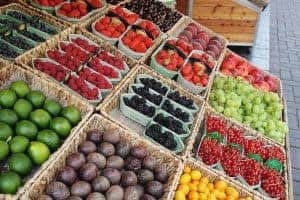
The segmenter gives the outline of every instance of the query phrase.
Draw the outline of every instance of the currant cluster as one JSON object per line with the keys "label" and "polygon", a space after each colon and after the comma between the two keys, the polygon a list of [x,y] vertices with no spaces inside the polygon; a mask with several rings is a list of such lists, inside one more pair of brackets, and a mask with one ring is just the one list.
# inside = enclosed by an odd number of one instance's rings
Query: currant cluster
{"label": "currant cluster", "polygon": [[147,86],[139,87],[139,88],[135,86],[132,87],[135,93],[145,98],[150,101],[156,105],[160,105],[160,104],[162,101],[163,97],[160,95],[155,94],[150,92],[149,86],[148,88]]}
{"label": "currant cluster", "polygon": [[222,147],[217,140],[209,138],[204,138],[200,146],[199,153],[198,151],[198,156],[202,159],[205,164],[210,165],[217,164],[215,163],[219,162],[222,156]]}
{"label": "currant cluster", "polygon": [[160,113],[161,114],[156,115],[154,119],[154,121],[160,124],[176,133],[180,135],[182,134],[186,134],[187,132],[183,127],[183,123],[171,116],[164,116],[164,115]]}
{"label": "currant cluster", "polygon": [[130,99],[124,96],[124,103],[128,106],[149,117],[153,117],[155,112],[155,108],[152,106],[150,106],[147,104],[145,99],[140,97],[136,95],[135,95]]}
{"label": "currant cluster", "polygon": [[171,132],[167,131],[163,132],[161,126],[157,124],[151,124],[146,130],[146,135],[154,140],[160,144],[171,150],[175,150],[175,149],[177,146],[177,144],[173,134]]}
{"label": "currant cluster", "polygon": [[240,174],[240,168],[241,154],[239,150],[230,146],[224,146],[222,152],[222,156],[220,161],[224,170],[228,176],[235,177]]}
{"label": "currant cluster", "polygon": [[241,162],[240,163],[240,175],[245,179],[248,184],[252,186],[255,185],[259,184],[261,177],[261,165],[256,160],[248,158],[242,158]]}
{"label": "currant cluster", "polygon": [[210,133],[215,132],[215,131],[219,133],[223,136],[225,136],[226,135],[228,130],[227,129],[227,125],[225,120],[219,117],[209,116],[206,122],[206,129],[208,133]]}
{"label": "currant cluster", "polygon": [[266,192],[272,197],[274,198],[278,198],[281,200],[285,200],[286,198],[284,185],[284,181],[280,174],[275,170],[274,169],[264,168],[262,172],[262,175],[261,186],[264,190]]}
{"label": "currant cluster", "polygon": [[188,122],[189,120],[190,114],[188,112],[184,111],[180,108],[174,108],[174,105],[170,103],[172,102],[169,100],[165,100],[161,108],[184,122]]}

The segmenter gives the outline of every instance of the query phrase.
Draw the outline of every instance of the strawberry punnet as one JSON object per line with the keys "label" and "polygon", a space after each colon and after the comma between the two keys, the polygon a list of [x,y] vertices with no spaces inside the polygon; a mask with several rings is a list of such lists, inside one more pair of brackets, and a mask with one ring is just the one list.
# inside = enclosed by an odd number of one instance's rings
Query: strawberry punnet
{"label": "strawberry punnet", "polygon": [[129,30],[122,38],[122,40],[123,44],[130,48],[132,50],[139,53],[145,53],[153,44],[153,40],[149,37],[145,31],[137,29],[138,30]]}
{"label": "strawberry punnet", "polygon": [[54,7],[63,2],[65,0],[34,0],[34,2],[42,6],[49,7]]}
{"label": "strawberry punnet", "polygon": [[189,62],[184,65],[181,70],[181,72],[180,72],[184,79],[194,84],[199,86],[206,87],[208,83],[209,78],[209,74],[207,73],[205,64],[201,63],[203,62],[198,62],[197,61],[193,62]]}
{"label": "strawberry punnet", "polygon": [[126,30],[126,26],[123,23],[118,17],[114,17],[104,16],[95,23],[95,27],[96,31],[110,38],[117,38]]}
{"label": "strawberry punnet", "polygon": [[111,12],[117,15],[121,18],[127,23],[130,25],[133,25],[139,17],[139,15],[138,14],[126,11],[123,7],[119,6],[116,7],[109,10],[111,11]]}

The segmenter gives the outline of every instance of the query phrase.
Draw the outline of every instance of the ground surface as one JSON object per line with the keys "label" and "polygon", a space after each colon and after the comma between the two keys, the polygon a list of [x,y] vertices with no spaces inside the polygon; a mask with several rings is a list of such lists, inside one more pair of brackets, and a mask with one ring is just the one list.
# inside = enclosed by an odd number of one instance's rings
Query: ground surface
{"label": "ground surface", "polygon": [[294,191],[294,200],[300,200],[300,11],[299,13],[300,5],[300,0],[270,0],[270,26],[270,72],[277,75],[281,78],[283,85],[283,92],[287,102],[288,110],[289,126],[290,130],[289,134],[291,145],[291,150]]}

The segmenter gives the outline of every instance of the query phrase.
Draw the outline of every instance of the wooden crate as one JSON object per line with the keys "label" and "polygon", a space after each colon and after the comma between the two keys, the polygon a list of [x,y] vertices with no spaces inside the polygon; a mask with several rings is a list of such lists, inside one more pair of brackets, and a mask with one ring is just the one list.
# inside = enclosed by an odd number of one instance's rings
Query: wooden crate
{"label": "wooden crate", "polygon": [[235,45],[252,46],[255,40],[256,30],[256,25],[258,21],[259,17],[259,11],[242,4],[242,1],[239,1],[240,3],[235,2],[235,0],[194,0],[193,6],[192,13],[191,17],[203,25],[211,29],[219,34],[223,35],[229,40],[230,44]]}

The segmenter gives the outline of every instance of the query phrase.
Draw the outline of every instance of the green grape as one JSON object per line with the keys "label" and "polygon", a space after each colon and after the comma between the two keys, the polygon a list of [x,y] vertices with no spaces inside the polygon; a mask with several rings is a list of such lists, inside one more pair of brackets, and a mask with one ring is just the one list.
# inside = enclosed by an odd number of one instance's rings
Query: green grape
{"label": "green grape", "polygon": [[230,117],[232,114],[232,109],[230,108],[225,108],[224,111],[224,115],[228,117]]}
{"label": "green grape", "polygon": [[259,114],[260,112],[260,107],[258,105],[254,105],[252,108],[253,113]]}
{"label": "green grape", "polygon": [[220,106],[218,106],[215,108],[217,112],[223,113],[224,109],[224,107]]}

